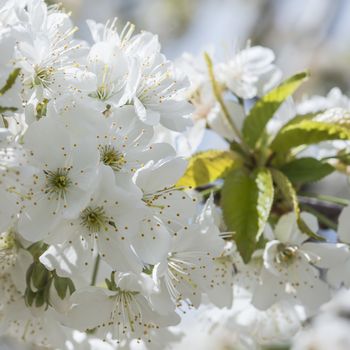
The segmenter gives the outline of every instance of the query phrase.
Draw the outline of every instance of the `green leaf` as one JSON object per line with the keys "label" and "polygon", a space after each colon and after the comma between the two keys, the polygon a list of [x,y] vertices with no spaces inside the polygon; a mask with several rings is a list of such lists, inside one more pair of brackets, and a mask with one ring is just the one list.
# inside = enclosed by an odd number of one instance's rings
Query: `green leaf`
{"label": "green leaf", "polygon": [[31,277],[34,287],[40,290],[45,287],[49,277],[49,272],[43,264],[39,263],[34,263],[34,265]]}
{"label": "green leaf", "polygon": [[269,217],[273,202],[274,196],[274,192],[273,181],[272,176],[269,170],[265,168],[261,168],[257,170],[255,177],[255,181],[258,191],[257,211],[258,211],[259,226],[258,237],[259,238],[264,229],[266,223]]}
{"label": "green leaf", "polygon": [[75,291],[75,288],[73,283],[69,278],[59,277],[56,273],[54,276],[54,286],[56,290],[58,295],[62,300],[65,299],[68,291],[70,295],[71,294]]}
{"label": "green leaf", "polygon": [[293,124],[297,124],[305,120],[311,120],[319,122],[322,122],[330,124],[336,124],[345,127],[350,128],[350,112],[344,109],[340,108],[330,108],[332,109],[325,110],[320,112],[297,115],[286,123],[283,127],[284,128]]}
{"label": "green leaf", "polygon": [[289,124],[281,129],[271,144],[271,149],[279,153],[286,152],[292,148],[304,145],[316,144],[323,141],[334,140],[350,140],[350,130],[341,125],[333,124],[311,120],[303,120],[298,123]]}
{"label": "green leaf", "polygon": [[35,243],[34,243],[27,248],[27,249],[32,256],[33,256],[34,260],[38,260],[41,255],[47,250],[49,246],[45,243],[43,241],[39,241]]}
{"label": "green leaf", "polygon": [[297,223],[300,230],[304,233],[315,239],[322,240],[323,238],[319,236],[309,228],[303,220],[300,215],[300,209],[297,194],[292,184],[286,176],[280,171],[276,169],[270,169],[273,179],[277,187],[280,191],[290,209],[293,210],[296,215],[297,219]]}
{"label": "green leaf", "polygon": [[70,296],[75,290],[75,286],[73,282],[70,278],[58,276],[55,270],[52,273],[52,278],[54,285],[55,288],[60,298],[63,299],[66,297],[68,291]]}
{"label": "green leaf", "polygon": [[34,267],[35,263],[32,263],[29,267],[26,272],[26,284],[28,288],[31,288],[31,280]]}
{"label": "green leaf", "polygon": [[296,192],[292,184],[286,176],[280,171],[275,169],[271,169],[271,173],[274,181],[277,187],[280,191],[287,204],[290,208],[290,209],[294,211],[298,218],[300,216],[300,212],[299,205]]}
{"label": "green leaf", "polygon": [[309,113],[307,114],[297,115],[293,118],[288,121],[283,127],[284,128],[293,124],[297,124],[301,122],[302,121],[307,120],[311,120],[320,113]]}
{"label": "green leaf", "polygon": [[27,306],[32,306],[33,303],[36,295],[36,293],[31,290],[30,287],[27,287],[25,291],[24,298],[25,302]]}
{"label": "green leaf", "polygon": [[336,124],[342,126],[346,128],[350,128],[350,113],[347,109],[340,108],[336,107],[338,108],[331,108],[327,110],[322,113],[319,113],[312,119],[319,122],[323,122],[332,124]]}
{"label": "green leaf", "polygon": [[233,238],[235,239],[238,249],[244,261],[248,263],[257,246],[260,237],[270,213],[273,201],[274,192],[272,178],[270,172],[264,168],[258,169],[252,174],[248,174],[244,169],[240,168],[232,171],[227,177],[221,192],[221,196],[224,219],[229,230],[234,232]]}
{"label": "green leaf", "polygon": [[50,278],[47,283],[44,289],[43,290],[44,299],[46,304],[45,309],[46,310],[47,310],[49,305],[51,305],[50,298],[50,293],[52,282],[52,278]]}
{"label": "green leaf", "polygon": [[14,84],[20,72],[20,68],[16,68],[15,70],[11,72],[7,79],[6,83],[5,84],[0,90],[0,96],[4,95]]}
{"label": "green leaf", "polygon": [[250,111],[244,122],[243,129],[243,135],[246,142],[250,147],[254,147],[262,135],[268,122],[273,116],[287,97],[294,93],[301,84],[308,77],[308,73],[303,72],[293,76],[282,83],[277,87],[269,92],[258,101]]}
{"label": "green leaf", "polygon": [[280,169],[289,179],[291,182],[298,183],[315,182],[332,173],[335,169],[330,164],[322,162],[314,158],[308,157],[304,158],[296,159],[290,162],[283,165]]}
{"label": "green leaf", "polygon": [[46,301],[45,296],[46,298],[45,294],[45,290],[43,290],[41,291],[36,293],[35,298],[35,307],[39,308],[43,306]]}
{"label": "green leaf", "polygon": [[242,162],[239,157],[232,152],[226,151],[217,151],[212,150],[199,153],[190,158],[188,166],[185,173],[182,178],[178,181],[177,186],[184,186],[197,187],[206,185],[226,176],[227,173],[233,168],[239,166]]}
{"label": "green leaf", "polygon": [[68,288],[70,295],[74,293],[76,289],[74,284],[72,280],[70,279],[68,279]]}
{"label": "green leaf", "polygon": [[65,280],[58,277],[55,277],[54,280],[54,286],[57,292],[58,296],[62,299],[63,299],[66,297],[68,286]]}

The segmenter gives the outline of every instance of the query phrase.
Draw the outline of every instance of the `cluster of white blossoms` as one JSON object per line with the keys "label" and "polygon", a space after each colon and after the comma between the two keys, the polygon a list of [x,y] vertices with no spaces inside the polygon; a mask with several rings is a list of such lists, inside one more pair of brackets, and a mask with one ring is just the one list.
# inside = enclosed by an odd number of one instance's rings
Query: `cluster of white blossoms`
{"label": "cluster of white blossoms", "polygon": [[[272,50],[259,46],[248,47],[235,54],[232,58],[225,62],[215,63],[213,68],[218,85],[224,90],[230,93],[222,96],[228,113],[235,121],[236,126],[241,130],[245,116],[244,106],[241,102],[247,99],[253,99],[261,96],[279,83],[281,79],[282,74],[280,70],[275,64],[275,55]],[[188,92],[191,101],[195,107],[193,118],[198,122],[205,118],[210,128],[219,135],[229,141],[235,140],[235,133],[229,121],[225,118],[224,113],[212,90],[212,80],[208,72],[207,65],[203,56],[195,57],[187,53],[182,56],[178,63],[179,67],[187,74],[191,82],[191,86]],[[231,98],[233,94],[236,98]]]}
{"label": "cluster of white blossoms", "polygon": [[[287,349],[293,343],[292,349],[309,350],[315,342],[314,348],[323,350],[331,347],[322,347],[325,327],[329,326],[328,313],[317,322],[315,328],[304,330],[304,325],[317,316],[324,305],[332,307],[333,299],[341,288],[349,288],[349,264],[350,258],[349,241],[349,219],[350,205],[343,210],[339,220],[338,238],[341,243],[313,242],[297,228],[294,214],[287,214],[281,217],[273,231],[269,225],[263,235],[269,240],[264,249],[258,250],[249,264],[244,264],[236,250],[231,244],[226,247],[225,263],[231,262],[235,269],[231,279],[233,286],[233,308],[218,309],[211,304],[204,305],[195,316],[196,322],[185,332],[185,336],[177,349],[186,349],[191,343],[195,343],[203,349],[224,349],[233,347],[242,350],[259,350],[272,345]],[[336,350],[336,344],[346,338],[349,343],[348,333],[349,329],[348,320],[344,321],[344,326],[325,344],[333,344]],[[301,213],[309,227],[315,228],[316,218],[307,213]],[[339,305],[340,316],[347,318],[347,307],[343,311]],[[348,294],[343,296],[344,304]],[[314,332],[319,332],[316,339]]]}
{"label": "cluster of white blossoms", "polygon": [[68,14],[56,7],[49,7],[41,0],[1,0],[0,15],[0,87],[1,125],[0,194],[0,331],[30,343],[62,349],[72,343],[70,330],[78,330],[125,346],[135,340],[148,344],[157,343],[157,336],[166,334],[165,327],[178,324],[183,308],[200,306],[203,295],[208,295],[214,303],[221,304],[221,290],[227,285],[218,272],[225,243],[211,215],[214,200],[210,199],[203,207],[198,206],[196,195],[175,185],[185,170],[187,162],[179,156],[169,143],[156,142],[155,128],[161,126],[179,133],[192,123],[190,116],[192,109],[184,94],[188,82],[161,53],[157,37],[147,32],[135,34],[133,25],[128,24],[118,32],[115,20],[104,25],[88,20],[93,42],[91,46],[74,38],[75,29]]}
{"label": "cluster of white blossoms", "polygon": [[[340,217],[337,237],[329,241],[320,239],[319,221],[310,213],[278,207],[259,233],[259,239],[248,262],[222,217],[223,203],[218,209],[218,198],[199,186],[199,192],[180,184],[189,163],[181,156],[189,156],[201,141],[207,129],[214,131],[233,148],[238,143],[247,114],[253,103],[280,83],[281,73],[274,62],[275,56],[271,50],[259,46],[247,47],[225,63],[213,63],[207,54],[204,59],[185,55],[176,66],[162,54],[157,36],[147,32],[136,33],[133,25],[129,23],[117,30],[117,20],[103,24],[87,21],[92,39],[91,45],[74,37],[76,30],[68,14],[58,6],[47,6],[43,0],[0,0],[0,334],[52,349],[114,349],[147,348],[166,349],[181,336],[172,330],[187,311],[200,308],[211,325],[224,324],[225,347],[233,344],[238,349],[258,349],[265,344],[286,342],[297,332],[308,317],[315,315],[340,287],[350,288],[350,250],[349,207],[345,208]],[[316,113],[334,107],[332,119],[350,108],[349,100],[335,89],[325,98],[315,97],[296,105],[291,99],[284,103],[267,127],[273,135],[282,124],[298,114]],[[315,146],[323,158],[327,147],[341,155],[344,151],[343,144],[332,142]],[[258,208],[262,213],[271,203],[266,199]],[[319,120],[330,116],[320,114]],[[242,205],[247,196],[243,192]]]}
{"label": "cluster of white blossoms", "polygon": [[[340,288],[350,288],[349,272],[350,216],[350,207],[344,202],[338,225],[338,232],[331,233],[320,230],[318,218],[307,212],[301,212],[299,218],[296,212],[282,213],[275,218],[275,222],[266,225],[262,235],[262,245],[254,253],[249,263],[243,262],[234,242],[227,243],[222,261],[233,269],[230,274],[233,287],[233,308],[219,310],[210,305],[203,307],[196,317],[201,326],[194,325],[186,334],[180,349],[185,349],[192,343],[197,343],[203,349],[221,349],[232,348],[244,350],[257,350],[273,344],[284,349],[288,349],[294,336],[302,329],[308,320],[318,314],[323,305],[330,301]],[[178,64],[188,75],[191,85],[188,95],[195,108],[193,119],[198,128],[207,128],[215,132],[223,142],[218,143],[219,147],[233,148],[231,142],[239,142],[245,120],[252,106],[265,93],[277,86],[281,80],[281,72],[274,63],[275,56],[271,50],[258,46],[243,49],[227,62],[204,61],[207,54],[197,58],[185,53]],[[267,126],[269,133],[274,136],[285,122],[305,116],[318,114],[315,120],[337,123],[337,117],[348,118],[350,100],[337,88],[333,88],[326,97],[315,96],[296,102],[290,97],[283,103]],[[311,157],[328,160],[348,159],[349,149],[349,141],[345,140],[323,142],[301,149],[296,158]],[[322,336],[317,346],[311,341],[314,335],[311,331],[305,335],[301,334],[293,348],[300,350],[317,349],[329,349],[321,346]],[[324,239],[313,238],[300,228],[300,220],[313,232],[326,235]],[[340,336],[330,339],[335,348],[349,330],[349,325],[345,325]],[[349,164],[345,160],[340,169],[349,175]],[[224,233],[229,230],[222,221],[219,225]],[[207,335],[203,338],[203,325],[207,325]],[[325,328],[316,327],[316,331],[324,332]],[[340,168],[339,163],[333,162],[334,168]],[[348,187],[345,175],[343,187]],[[321,326],[326,327],[328,322],[323,322]],[[347,348],[348,336],[343,349]]]}

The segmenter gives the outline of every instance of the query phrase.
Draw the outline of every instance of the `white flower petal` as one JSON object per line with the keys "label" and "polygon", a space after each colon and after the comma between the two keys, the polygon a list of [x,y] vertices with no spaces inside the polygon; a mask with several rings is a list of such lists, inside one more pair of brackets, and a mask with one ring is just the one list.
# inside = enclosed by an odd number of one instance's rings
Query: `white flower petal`
{"label": "white flower petal", "polygon": [[187,163],[188,162],[181,158],[175,158],[168,161],[160,161],[156,163],[150,162],[137,172],[135,177],[135,181],[138,186],[147,194],[156,192],[161,189],[172,186],[176,183],[186,170]]}
{"label": "white flower petal", "polygon": [[113,305],[112,301],[101,288],[95,288],[91,287],[84,290],[78,291],[72,294],[71,298],[72,308],[68,313],[67,322],[70,326],[83,331],[94,328],[98,325],[103,323],[108,322]]}
{"label": "white flower petal", "polygon": [[20,234],[26,239],[32,242],[39,241],[43,239],[48,235],[50,231],[54,229],[57,224],[63,219],[59,217],[57,210],[57,203],[55,202],[49,201],[43,198],[43,199],[36,202],[36,205],[30,205],[23,209],[23,214],[19,217],[18,229]]}
{"label": "white flower petal", "polygon": [[272,306],[275,303],[282,299],[286,298],[285,287],[284,283],[280,284],[280,279],[266,270],[264,268],[261,273],[261,278],[262,282],[256,288],[253,295],[252,302],[253,305],[260,310],[265,310]]}
{"label": "white flower petal", "polygon": [[349,256],[349,250],[347,246],[343,244],[324,243],[320,242],[316,243],[308,242],[302,245],[302,250],[307,252],[311,257],[311,258],[315,257],[315,260],[312,260],[312,263],[321,268],[329,268],[343,264],[347,260]]}
{"label": "white flower petal", "polygon": [[131,271],[136,273],[142,271],[142,265],[139,259],[133,250],[130,243],[126,237],[121,235],[116,232],[105,232],[104,235],[100,234],[96,237],[99,252],[102,258],[114,269],[118,271],[127,272]]}
{"label": "white flower petal", "polygon": [[345,243],[349,243],[350,245],[350,206],[347,206],[347,207],[343,209],[339,217],[338,235],[340,240]]}
{"label": "white flower petal", "polygon": [[141,222],[140,228],[138,234],[131,238],[131,242],[137,254],[144,263],[151,264],[156,264],[166,256],[169,250],[170,246],[170,235],[162,223],[157,221],[153,218],[149,218]]}
{"label": "white flower petal", "polygon": [[45,167],[53,170],[56,168],[62,168],[66,162],[66,158],[65,154],[69,153],[71,149],[70,139],[68,134],[63,125],[59,121],[58,119],[46,117],[37,122],[31,124],[26,133],[24,139],[24,146],[31,150],[36,160],[41,162]]}

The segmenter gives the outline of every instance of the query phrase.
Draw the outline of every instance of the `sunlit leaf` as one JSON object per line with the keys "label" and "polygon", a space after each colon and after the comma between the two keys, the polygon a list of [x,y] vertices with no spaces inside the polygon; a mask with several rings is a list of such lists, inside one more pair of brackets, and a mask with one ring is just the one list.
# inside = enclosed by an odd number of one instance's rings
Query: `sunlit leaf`
{"label": "sunlit leaf", "polygon": [[243,127],[243,135],[246,142],[250,147],[254,147],[262,135],[268,122],[274,115],[286,98],[293,94],[301,84],[308,76],[307,72],[302,72],[293,76],[282,83],[277,87],[269,92],[256,103],[245,120]]}
{"label": "sunlit leaf", "polygon": [[212,150],[199,153],[190,158],[188,166],[186,171],[182,178],[178,181],[177,186],[187,186],[196,187],[206,185],[226,176],[229,171],[234,168],[240,166],[242,162],[239,157],[232,152],[228,151],[213,151]]}
{"label": "sunlit leaf", "polygon": [[271,149],[277,152],[285,152],[297,146],[316,144],[323,141],[336,140],[350,140],[350,129],[338,124],[333,124],[311,120],[303,120],[298,123],[290,124],[282,128],[277,135],[271,144]]}

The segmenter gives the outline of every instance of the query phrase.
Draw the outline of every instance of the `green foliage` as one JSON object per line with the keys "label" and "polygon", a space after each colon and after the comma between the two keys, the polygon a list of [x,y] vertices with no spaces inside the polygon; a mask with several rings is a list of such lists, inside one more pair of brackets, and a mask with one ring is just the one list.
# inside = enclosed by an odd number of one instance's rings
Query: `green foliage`
{"label": "green foliage", "polygon": [[242,162],[233,152],[227,151],[207,151],[198,153],[191,158],[186,171],[182,178],[178,181],[177,186],[196,187],[206,185],[226,176],[229,171],[235,167],[239,166]]}
{"label": "green foliage", "polygon": [[252,174],[248,174],[245,169],[241,168],[232,171],[226,178],[221,194],[221,201],[225,222],[229,230],[233,231],[237,247],[244,261],[248,263],[257,246],[260,236],[268,219],[273,202],[274,192],[271,174],[267,169],[263,168],[258,169]]}
{"label": "green foliage", "polygon": [[41,307],[45,305],[46,310],[50,304],[49,299],[49,294],[52,280],[51,277],[51,272],[47,270],[45,266],[38,261],[34,261],[30,266],[27,271],[26,276],[26,288],[24,298],[26,305],[30,306]]}
{"label": "green foliage", "polygon": [[48,249],[48,245],[42,241],[37,241],[39,242],[34,243],[27,248],[29,249],[27,249],[32,256],[33,256],[34,260],[38,260],[41,255]]}
{"label": "green foliage", "polygon": [[71,279],[62,277],[59,277],[55,272],[53,275],[54,282],[54,286],[60,298],[63,299],[66,297],[66,296],[68,292],[70,296],[75,290],[75,287]]}
{"label": "green foliage", "polygon": [[281,129],[271,144],[271,149],[276,152],[286,152],[293,148],[298,146],[316,144],[323,141],[334,140],[350,140],[350,130],[338,124],[333,124],[311,120],[302,120],[299,122],[293,123],[286,126]]}
{"label": "green foliage", "polygon": [[293,210],[297,216],[298,218],[300,215],[300,211],[296,192],[292,184],[286,176],[280,171],[275,169],[271,169],[271,173],[274,181],[277,187],[282,195],[290,210]]}
{"label": "green foliage", "polygon": [[43,264],[39,263],[33,263],[33,268],[31,278],[33,284],[35,288],[39,290],[45,288],[46,285],[50,277],[50,273]]}
{"label": "green foliage", "polygon": [[[300,230],[315,239],[322,239],[308,227],[301,217],[297,192],[294,184],[298,186],[305,183],[317,181],[332,173],[336,168],[325,162],[310,157],[295,159],[295,152],[290,152],[293,148],[306,146],[329,140],[350,140],[350,113],[340,108],[336,108],[318,113],[312,113],[304,115],[298,115],[283,126],[271,142],[271,135],[267,134],[266,126],[285,100],[294,93],[303,82],[308,78],[308,74],[304,72],[293,76],[265,95],[253,106],[244,122],[242,132],[236,130],[233,120],[225,106],[220,85],[216,82],[211,58],[206,54],[206,60],[214,94],[220,106],[224,116],[236,134],[237,138],[229,144],[231,151],[210,151],[197,154],[191,158],[185,174],[176,185],[198,187],[207,185],[219,179],[225,179],[220,193],[221,197],[221,206],[227,229],[232,232],[232,236],[243,259],[247,263],[256,249],[261,248],[264,243],[262,233],[267,221],[277,219],[284,213],[291,211],[295,213]],[[334,156],[341,158],[348,159],[348,154]]]}
{"label": "green foliage", "polygon": [[259,230],[257,236],[259,238],[262,232],[269,217],[273,202],[274,198],[274,189],[272,176],[269,170],[265,168],[261,168],[256,171],[255,176],[255,182],[257,187],[258,195],[257,208],[259,223]]}
{"label": "green foliage", "polygon": [[322,162],[316,159],[309,157],[305,157],[307,158],[302,158],[293,160],[288,163],[284,164],[280,169],[289,179],[292,183],[300,183],[313,182],[317,181],[330,174],[335,170],[330,164]]}
{"label": "green foliage", "polygon": [[268,122],[273,116],[284,101],[288,97],[295,92],[298,87],[305,81],[308,76],[307,72],[303,72],[293,76],[285,81],[277,87],[269,92],[256,103],[245,120],[243,127],[243,136],[246,142],[250,147],[254,148],[264,132],[266,126]]}
{"label": "green foliage", "polygon": [[75,286],[71,279],[58,276],[55,270],[51,271],[46,268],[40,261],[39,258],[47,248],[46,244],[42,242],[37,242],[28,247],[28,251],[32,256],[34,261],[29,267],[26,273],[26,289],[24,295],[25,305],[39,307],[45,306],[45,310],[51,305],[50,300],[50,296],[51,288],[55,288],[58,295],[63,300],[67,295],[68,292],[70,296],[75,290]]}
{"label": "green foliage", "polygon": [[288,121],[283,127],[284,128],[293,124],[297,124],[305,120],[311,120],[315,118],[319,113],[309,113],[307,114],[297,115],[293,118]]}
{"label": "green foliage", "polygon": [[340,125],[346,128],[350,128],[350,113],[348,110],[341,108],[332,108],[327,110],[322,113],[320,113],[313,118],[316,121],[323,122]]}

